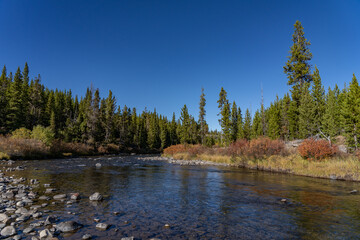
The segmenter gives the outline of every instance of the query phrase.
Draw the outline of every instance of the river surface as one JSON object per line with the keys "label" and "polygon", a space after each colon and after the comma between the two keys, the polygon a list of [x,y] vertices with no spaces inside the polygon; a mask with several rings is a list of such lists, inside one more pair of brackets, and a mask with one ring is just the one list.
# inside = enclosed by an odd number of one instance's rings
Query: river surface
{"label": "river surface", "polygon": [[[73,234],[59,235],[59,239],[80,239],[86,233],[92,234],[94,239],[116,239],[133,236],[137,239],[148,239],[152,238],[165,239],[360,239],[360,195],[348,193],[354,189],[360,190],[360,183],[319,179],[249,170],[232,167],[210,166],[183,166],[156,160],[141,160],[137,156],[117,157],[87,158],[30,161],[19,161],[15,164],[27,167],[24,171],[10,172],[15,175],[39,179],[40,187],[35,190],[42,194],[44,183],[49,183],[58,190],[53,194],[79,192],[83,199],[69,206],[65,203],[51,204],[46,208],[59,217],[62,221],[75,220],[85,226]],[[90,202],[88,198],[93,192],[99,192],[106,197],[100,203]],[[106,231],[96,230],[95,218],[112,226]],[[102,163],[102,168],[96,168],[95,163]],[[286,203],[282,202],[283,197],[287,199]],[[163,227],[167,223],[171,227]]]}

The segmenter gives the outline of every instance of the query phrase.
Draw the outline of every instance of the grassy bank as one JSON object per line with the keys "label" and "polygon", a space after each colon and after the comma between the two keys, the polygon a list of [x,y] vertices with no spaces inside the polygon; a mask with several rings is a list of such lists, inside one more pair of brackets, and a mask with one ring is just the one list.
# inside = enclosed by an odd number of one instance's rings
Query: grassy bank
{"label": "grassy bank", "polygon": [[164,150],[164,156],[180,160],[200,160],[218,163],[223,163],[235,166],[266,171],[286,173],[304,176],[344,180],[360,181],[360,161],[357,154],[347,154],[338,152],[336,146],[329,146],[323,145],[327,142],[306,141],[296,149],[289,149],[282,143],[277,140],[263,139],[258,139],[250,142],[237,142],[227,147],[206,147],[198,145],[180,145],[172,146]]}
{"label": "grassy bank", "polygon": [[304,176],[344,180],[360,181],[360,161],[355,157],[351,155],[342,157],[335,157],[326,159],[322,161],[311,161],[304,159],[298,154],[293,154],[286,156],[277,155],[269,156],[259,159],[243,157],[237,157],[222,155],[212,155],[206,154],[192,155],[188,153],[177,153],[172,155],[166,154],[165,156],[180,160],[198,160],[209,161],[217,163],[223,163],[235,166],[266,171],[286,173]]}

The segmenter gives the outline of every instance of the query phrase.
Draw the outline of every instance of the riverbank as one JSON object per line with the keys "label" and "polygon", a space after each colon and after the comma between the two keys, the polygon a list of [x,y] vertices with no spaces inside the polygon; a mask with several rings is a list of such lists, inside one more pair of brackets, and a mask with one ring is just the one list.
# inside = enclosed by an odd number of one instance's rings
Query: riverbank
{"label": "riverbank", "polygon": [[228,156],[224,155],[212,155],[206,154],[192,155],[188,153],[177,153],[172,155],[164,154],[163,157],[167,157],[169,162],[185,165],[194,163],[194,165],[207,165],[211,164],[216,165],[221,165],[241,167],[249,169],[253,169],[265,171],[292,174],[302,176],[337,180],[360,181],[360,161],[355,157],[351,155],[334,157],[322,160],[323,161],[314,161],[303,159],[299,154],[292,154],[287,156],[275,155],[258,159],[254,158]]}

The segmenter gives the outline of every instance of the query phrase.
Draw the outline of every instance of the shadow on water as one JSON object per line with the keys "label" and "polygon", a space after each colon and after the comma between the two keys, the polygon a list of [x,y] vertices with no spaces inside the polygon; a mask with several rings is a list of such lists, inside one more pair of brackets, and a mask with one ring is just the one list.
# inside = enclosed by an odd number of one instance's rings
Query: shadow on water
{"label": "shadow on water", "polygon": [[[89,233],[98,239],[118,239],[122,237],[131,236],[141,239],[157,238],[164,239],[330,239],[357,238],[360,234],[360,196],[348,194],[353,189],[360,189],[360,183],[336,181],[254,171],[229,167],[199,166],[186,166],[174,165],[161,161],[143,161],[133,156],[125,157],[47,160],[18,162],[17,164],[26,166],[26,170],[13,173],[28,178],[37,178],[42,183],[37,190],[41,195],[44,191],[43,183],[50,183],[57,189],[57,193],[79,192],[83,198],[72,206],[65,203],[50,204],[47,208],[63,220],[75,220],[86,226],[75,233],[67,235],[67,239],[80,239],[83,234]],[[108,231],[95,230],[94,218],[98,218],[102,221],[112,225]],[[105,200],[98,203],[89,202],[88,197],[96,191],[105,196]],[[94,167],[97,162],[102,164],[101,168]],[[288,199],[286,203],[279,201],[284,198]],[[67,214],[74,211],[75,215]],[[169,224],[168,228],[163,226]]]}

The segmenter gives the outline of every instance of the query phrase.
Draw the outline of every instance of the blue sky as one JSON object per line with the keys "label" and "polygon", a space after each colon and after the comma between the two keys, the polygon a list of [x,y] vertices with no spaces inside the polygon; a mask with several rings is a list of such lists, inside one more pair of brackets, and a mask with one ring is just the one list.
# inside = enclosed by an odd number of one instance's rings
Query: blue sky
{"label": "blue sky", "polygon": [[250,108],[253,114],[260,104],[262,87],[266,107],[277,95],[282,96],[289,90],[283,68],[290,47],[294,21],[300,20],[304,27],[305,35],[311,42],[312,64],[318,67],[325,87],[337,85],[342,86],[350,81],[354,72],[360,78],[360,0],[336,1],[267,1],[213,1],[209,0],[155,1],[79,1],[35,1],[0,0],[0,65],[6,64],[9,71],[15,71],[18,65],[22,67],[26,60],[29,64],[31,77],[41,73],[43,83],[50,88],[72,89],[73,93],[83,96],[87,87],[92,84],[101,91],[101,97],[106,97],[110,88],[113,92],[120,106],[136,107],[140,111],[146,107],[151,110],[155,108],[160,113],[170,117],[174,111],[178,117],[182,106],[186,103],[191,114],[198,118],[198,106],[201,87],[205,87],[207,119],[211,129],[219,128],[217,118],[217,101],[220,88],[224,87],[231,101],[235,100],[245,113],[245,108]]}

